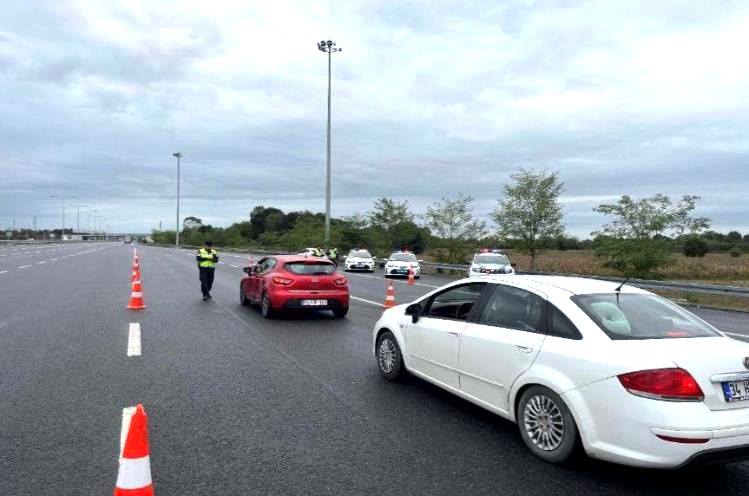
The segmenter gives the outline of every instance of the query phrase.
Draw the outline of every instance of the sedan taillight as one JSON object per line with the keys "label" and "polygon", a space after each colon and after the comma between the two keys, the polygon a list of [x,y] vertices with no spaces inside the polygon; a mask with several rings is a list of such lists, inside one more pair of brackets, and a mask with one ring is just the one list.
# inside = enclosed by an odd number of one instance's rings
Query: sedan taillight
{"label": "sedan taillight", "polygon": [[337,286],[342,287],[347,285],[347,280],[344,278],[337,278],[339,279],[335,279],[334,282],[336,285]]}
{"label": "sedan taillight", "polygon": [[666,368],[640,371],[619,375],[618,379],[627,391],[635,395],[653,399],[672,401],[700,401],[704,400],[704,394],[700,387],[690,373],[680,368]]}
{"label": "sedan taillight", "polygon": [[272,281],[276,284],[281,285],[289,285],[293,283],[293,279],[286,278],[278,276],[272,277]]}

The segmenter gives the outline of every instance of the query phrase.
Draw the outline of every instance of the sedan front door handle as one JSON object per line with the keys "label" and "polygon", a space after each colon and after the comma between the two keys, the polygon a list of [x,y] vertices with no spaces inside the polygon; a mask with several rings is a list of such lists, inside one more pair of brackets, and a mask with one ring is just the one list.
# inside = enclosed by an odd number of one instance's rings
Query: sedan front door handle
{"label": "sedan front door handle", "polygon": [[524,346],[520,345],[516,345],[517,350],[518,350],[524,353],[530,353],[533,351],[533,347]]}

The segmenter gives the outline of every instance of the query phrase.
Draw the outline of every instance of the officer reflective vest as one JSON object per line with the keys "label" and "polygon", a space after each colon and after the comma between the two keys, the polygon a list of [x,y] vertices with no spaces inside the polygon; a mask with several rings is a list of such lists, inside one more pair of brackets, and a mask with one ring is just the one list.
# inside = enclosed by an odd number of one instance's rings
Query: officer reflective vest
{"label": "officer reflective vest", "polygon": [[199,267],[204,268],[215,268],[215,263],[218,257],[215,252],[211,249],[200,248],[198,251],[198,255]]}

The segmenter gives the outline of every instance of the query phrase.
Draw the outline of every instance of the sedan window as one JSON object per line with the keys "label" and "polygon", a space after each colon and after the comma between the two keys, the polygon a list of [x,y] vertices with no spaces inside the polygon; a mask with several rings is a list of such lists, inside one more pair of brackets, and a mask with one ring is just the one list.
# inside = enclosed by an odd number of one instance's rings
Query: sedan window
{"label": "sedan window", "polygon": [[577,340],[582,339],[582,335],[573,323],[557,308],[553,304],[549,303],[549,314],[548,335]]}
{"label": "sedan window", "polygon": [[517,288],[500,284],[496,286],[494,292],[485,306],[479,321],[480,324],[531,332],[544,332],[544,314],[545,300],[539,296],[527,291]]}
{"label": "sedan window", "polygon": [[572,300],[612,339],[661,339],[720,336],[715,330],[685,310],[663,298],[651,294],[609,293],[607,294],[590,294],[573,296]]}
{"label": "sedan window", "polygon": [[487,283],[473,283],[464,285],[453,287],[436,295],[431,298],[423,315],[432,317],[462,320],[467,320],[468,316],[476,301],[485,287]]}

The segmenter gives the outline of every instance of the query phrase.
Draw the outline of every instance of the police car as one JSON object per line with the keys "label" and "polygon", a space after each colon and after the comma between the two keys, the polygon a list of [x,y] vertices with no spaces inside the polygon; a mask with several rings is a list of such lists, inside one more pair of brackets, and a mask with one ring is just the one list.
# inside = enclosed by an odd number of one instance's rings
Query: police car
{"label": "police car", "polygon": [[413,253],[406,251],[399,251],[391,254],[385,265],[385,277],[392,276],[408,276],[410,270],[413,270],[414,277],[418,279],[421,274],[420,262]]}
{"label": "police car", "polygon": [[475,254],[468,271],[468,277],[479,277],[492,274],[514,274],[514,269],[508,257],[499,250],[482,250],[482,252]]}
{"label": "police car", "polygon": [[344,266],[346,271],[351,271],[362,270],[370,272],[374,272],[375,261],[372,255],[365,249],[352,249],[346,257]]}

